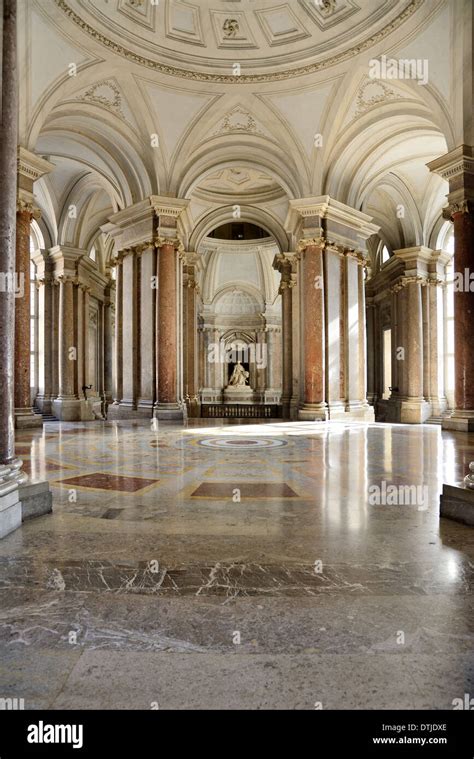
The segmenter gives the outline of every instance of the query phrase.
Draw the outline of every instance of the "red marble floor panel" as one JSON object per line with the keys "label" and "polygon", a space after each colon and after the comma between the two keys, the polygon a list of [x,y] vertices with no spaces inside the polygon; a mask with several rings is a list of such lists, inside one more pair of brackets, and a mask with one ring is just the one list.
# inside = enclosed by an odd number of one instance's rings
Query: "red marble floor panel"
{"label": "red marble floor panel", "polygon": [[76,476],[61,480],[57,480],[55,484],[69,486],[75,486],[92,489],[121,492],[126,493],[135,493],[153,486],[160,481],[157,479],[149,479],[138,477],[132,477],[100,472]]}
{"label": "red marble floor panel", "polygon": [[191,495],[191,497],[206,498],[232,498],[236,488],[240,490],[240,498],[299,498],[298,494],[289,486],[285,483],[261,483],[263,482],[250,483],[203,482]]}
{"label": "red marble floor panel", "polygon": [[46,461],[42,463],[37,462],[35,466],[32,465],[32,461],[23,459],[22,471],[31,476],[33,470],[37,472],[43,468],[46,472],[55,471],[61,471],[65,468],[71,468],[69,467],[65,467],[59,464]]}

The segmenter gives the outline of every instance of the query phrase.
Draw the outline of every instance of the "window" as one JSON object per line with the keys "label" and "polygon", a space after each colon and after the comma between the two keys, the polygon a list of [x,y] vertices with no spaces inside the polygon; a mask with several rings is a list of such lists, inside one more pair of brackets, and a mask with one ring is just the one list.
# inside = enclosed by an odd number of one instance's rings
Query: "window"
{"label": "window", "polygon": [[382,265],[387,262],[390,258],[390,253],[386,245],[383,245],[382,252]]}

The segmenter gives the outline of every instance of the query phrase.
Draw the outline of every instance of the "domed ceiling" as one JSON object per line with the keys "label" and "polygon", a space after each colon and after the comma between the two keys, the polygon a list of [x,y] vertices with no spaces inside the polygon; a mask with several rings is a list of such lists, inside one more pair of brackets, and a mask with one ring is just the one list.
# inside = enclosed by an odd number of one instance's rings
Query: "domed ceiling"
{"label": "domed ceiling", "polygon": [[338,0],[290,0],[286,2],[275,0],[201,0],[194,2],[178,0],[53,0],[56,4],[75,24],[101,44],[129,60],[166,74],[207,81],[242,82],[285,78],[318,70],[351,57],[387,36],[414,13],[425,0]]}

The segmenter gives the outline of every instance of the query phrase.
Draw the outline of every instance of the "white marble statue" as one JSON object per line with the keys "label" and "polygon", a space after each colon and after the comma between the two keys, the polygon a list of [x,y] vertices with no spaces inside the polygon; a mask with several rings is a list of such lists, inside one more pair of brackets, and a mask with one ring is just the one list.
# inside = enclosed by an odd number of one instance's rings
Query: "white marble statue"
{"label": "white marble statue", "polygon": [[228,387],[243,387],[247,386],[248,376],[249,378],[249,372],[245,370],[240,361],[237,361],[234,367],[232,374],[230,378]]}

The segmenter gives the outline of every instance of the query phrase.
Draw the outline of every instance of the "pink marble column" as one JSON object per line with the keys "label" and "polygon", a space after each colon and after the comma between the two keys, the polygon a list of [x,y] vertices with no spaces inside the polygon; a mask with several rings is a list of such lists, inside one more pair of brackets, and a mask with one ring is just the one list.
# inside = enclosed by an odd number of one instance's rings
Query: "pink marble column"
{"label": "pink marble column", "polygon": [[157,243],[158,251],[158,276],[157,359],[158,367],[157,376],[158,382],[155,415],[159,419],[183,419],[183,410],[178,398],[177,368],[178,364],[178,336],[177,332],[178,316],[178,256],[179,240],[176,238],[168,240],[160,237]]}
{"label": "pink marble column", "polygon": [[31,406],[30,371],[31,332],[30,315],[30,226],[33,215],[33,208],[21,201],[18,205],[17,216],[16,241],[16,271],[20,279],[20,292],[15,300],[15,425],[19,428],[37,427],[42,425],[42,417],[33,413]]}
{"label": "pink marble column", "polygon": [[303,253],[303,275],[302,288],[304,321],[303,334],[304,366],[304,403],[299,413],[301,419],[327,418],[327,405],[325,401],[325,356],[324,333],[324,298],[323,257],[324,241],[321,239],[301,240],[299,248]]}

